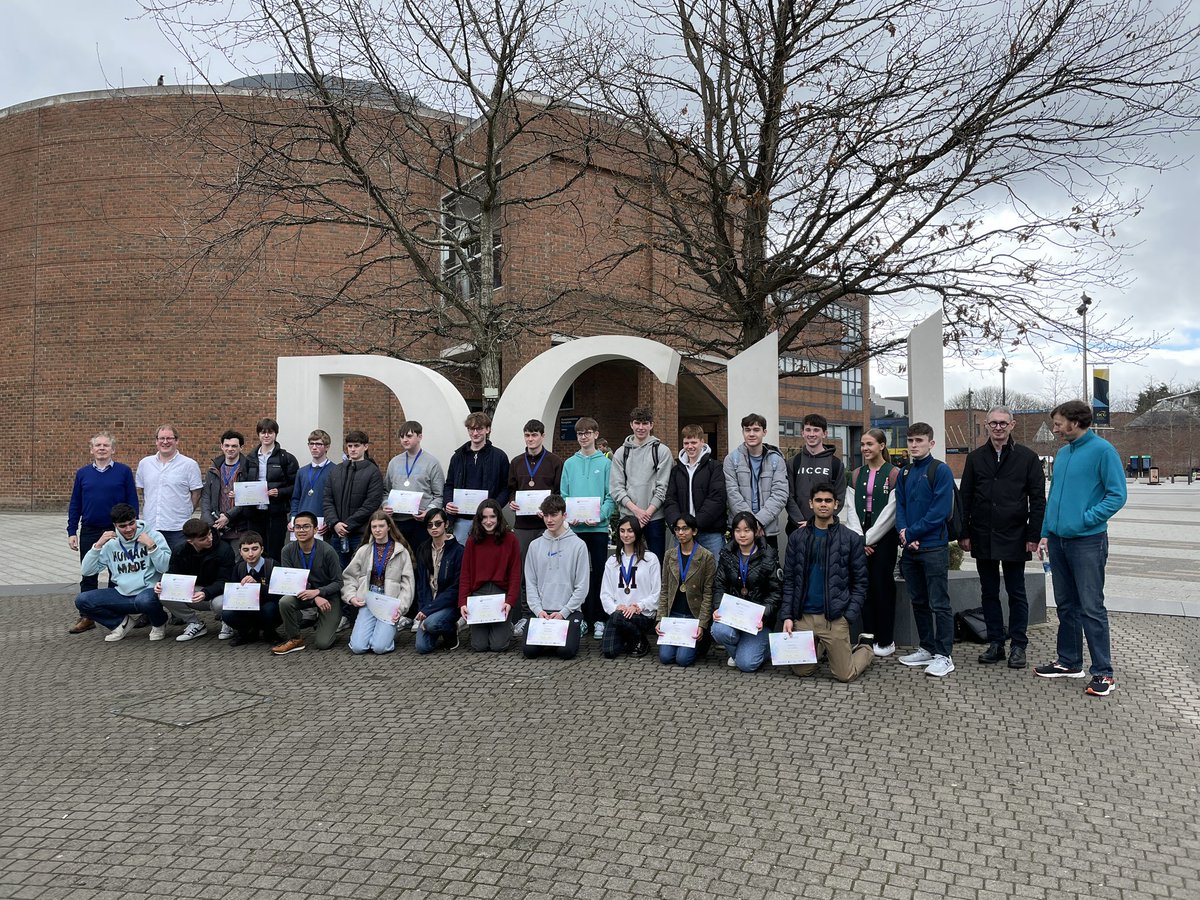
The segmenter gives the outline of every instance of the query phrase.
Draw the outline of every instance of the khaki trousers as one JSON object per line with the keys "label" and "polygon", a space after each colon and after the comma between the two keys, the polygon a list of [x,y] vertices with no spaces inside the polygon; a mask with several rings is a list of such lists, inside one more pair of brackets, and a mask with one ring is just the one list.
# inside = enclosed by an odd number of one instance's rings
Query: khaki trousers
{"label": "khaki trousers", "polygon": [[[839,682],[848,683],[858,678],[870,665],[875,657],[870,646],[860,645],[856,650],[851,648],[848,621],[843,617],[831,622],[821,614],[805,614],[793,622],[793,631],[812,631],[819,661],[823,655],[828,661],[831,673]],[[816,674],[819,663],[792,666],[793,673],[802,678]]]}

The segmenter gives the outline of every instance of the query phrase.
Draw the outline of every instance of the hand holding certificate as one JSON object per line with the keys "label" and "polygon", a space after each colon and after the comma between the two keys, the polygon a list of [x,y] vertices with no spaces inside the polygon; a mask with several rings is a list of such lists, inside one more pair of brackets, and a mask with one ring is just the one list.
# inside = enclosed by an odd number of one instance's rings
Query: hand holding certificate
{"label": "hand holding certificate", "polygon": [[170,601],[192,603],[195,591],[196,576],[173,574],[162,575],[161,584],[160,601]]}
{"label": "hand holding certificate", "polygon": [[565,647],[569,626],[569,620],[534,617],[530,619],[527,628],[527,644],[533,646]]}
{"label": "hand holding certificate", "polygon": [[467,606],[467,622],[472,625],[496,623],[505,621],[506,617],[504,609],[506,597],[503,593],[493,595],[473,595],[468,597]]}
{"label": "hand holding certificate", "polygon": [[699,624],[698,619],[674,617],[667,617],[660,620],[657,628],[659,635],[658,645],[694,648],[697,640],[696,635]]}
{"label": "hand holding certificate", "polygon": [[796,665],[815,664],[818,660],[815,647],[813,631],[795,631],[790,634],[780,633],[771,633],[769,637],[771,661],[773,665]]}
{"label": "hand holding certificate", "polygon": [[460,515],[474,515],[480,503],[488,498],[488,492],[484,490],[478,490],[455,488],[453,494],[453,501]]}
{"label": "hand holding certificate", "polygon": [[306,589],[309,574],[309,570],[304,568],[292,568],[277,566],[273,569],[268,589],[271,594],[295,596]]}
{"label": "hand holding certificate", "polygon": [[409,515],[416,515],[420,510],[420,503],[423,497],[423,493],[419,491],[407,491],[395,489],[389,492],[384,505],[391,508],[392,514]]}
{"label": "hand holding certificate", "polygon": [[572,523],[585,522],[599,522],[602,502],[602,497],[565,497],[566,507],[566,515],[567,521]]}
{"label": "hand holding certificate", "polygon": [[514,499],[517,505],[516,513],[520,515],[537,515],[540,510],[540,503],[552,493],[548,490],[521,490],[516,492]]}
{"label": "hand holding certificate", "polygon": [[722,597],[718,610],[720,623],[752,635],[757,634],[761,629],[761,625],[766,606],[726,593]]}
{"label": "hand holding certificate", "polygon": [[230,611],[260,611],[261,584],[256,583],[245,584],[237,583],[225,583],[223,593],[223,610]]}
{"label": "hand holding certificate", "polygon": [[269,503],[268,490],[268,484],[264,481],[244,481],[234,483],[234,502],[236,506],[257,506]]}
{"label": "hand holding certificate", "polygon": [[367,608],[375,618],[383,622],[392,623],[398,618],[402,601],[398,598],[394,598],[375,591],[369,591],[365,599]]}

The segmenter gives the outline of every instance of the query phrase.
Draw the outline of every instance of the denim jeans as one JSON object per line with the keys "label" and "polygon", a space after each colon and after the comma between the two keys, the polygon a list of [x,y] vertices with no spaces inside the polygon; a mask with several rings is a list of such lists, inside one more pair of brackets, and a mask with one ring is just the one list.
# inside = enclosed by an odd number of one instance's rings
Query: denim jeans
{"label": "denim jeans", "polygon": [[363,654],[369,650],[380,655],[392,652],[395,648],[395,638],[398,630],[395,624],[378,619],[366,606],[357,609],[357,615],[349,641],[349,649],[356,654]]}
{"label": "denim jeans", "polygon": [[953,615],[948,594],[948,546],[917,550],[906,549],[901,556],[901,569],[908,591],[921,648],[935,655],[950,657],[952,652],[954,629]]}
{"label": "denim jeans", "polygon": [[469,516],[460,516],[454,519],[452,528],[455,539],[461,546],[465,547],[467,542],[473,521],[473,517]]}
{"label": "denim jeans", "polygon": [[724,533],[715,532],[701,532],[696,535],[695,542],[706,549],[713,555],[715,559],[719,559],[721,552],[725,545]]}
{"label": "denim jeans", "polygon": [[160,532],[168,544],[173,554],[181,549],[186,543],[186,539],[183,534],[182,530],[161,530]]}
{"label": "denim jeans", "polygon": [[1108,534],[1102,534],[1066,539],[1050,534],[1048,544],[1055,599],[1059,621],[1057,645],[1058,662],[1070,667],[1081,667],[1083,662],[1083,638],[1086,637],[1091,660],[1090,675],[1112,676],[1109,625],[1104,599],[1105,566],[1108,554]]}
{"label": "denim jeans", "polygon": [[457,606],[437,611],[429,615],[423,620],[424,624],[415,632],[415,649],[418,654],[427,654],[436,650],[438,638],[444,638],[452,647],[457,629],[457,621],[459,617],[459,610]]}
{"label": "denim jeans", "polygon": [[[988,643],[1003,643],[1010,638],[1013,647],[1026,648],[1028,641],[1026,632],[1029,616],[1029,609],[1025,586],[1025,561],[977,559],[976,563],[980,581],[982,606],[987,627]],[[1009,603],[1010,623],[1006,634],[1000,596],[1001,566]]]}
{"label": "denim jeans", "polygon": [[730,657],[734,659],[738,669],[743,672],[755,672],[763,665],[769,646],[769,631],[765,626],[754,636],[720,622],[713,622],[711,629],[712,639],[724,646]]}
{"label": "denim jeans", "polygon": [[659,652],[660,662],[665,665],[676,665],[680,667],[690,667],[695,661],[698,654],[697,648],[681,647],[670,645],[660,645]]}
{"label": "denim jeans", "polygon": [[122,595],[116,588],[107,588],[84,592],[78,595],[75,602],[81,617],[88,618],[111,630],[119,626],[127,615],[147,615],[151,624],[156,627],[166,624],[168,617],[152,587],[130,596]]}
{"label": "denim jeans", "polygon": [[666,524],[664,518],[649,521],[643,528],[643,536],[648,550],[656,556],[661,564],[664,558],[666,538]]}

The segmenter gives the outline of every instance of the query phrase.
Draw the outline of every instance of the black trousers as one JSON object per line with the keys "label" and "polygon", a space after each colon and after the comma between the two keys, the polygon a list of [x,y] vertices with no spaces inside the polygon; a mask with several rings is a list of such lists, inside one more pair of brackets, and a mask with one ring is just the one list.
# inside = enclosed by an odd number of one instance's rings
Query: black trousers
{"label": "black trousers", "polygon": [[[1025,586],[1025,561],[1005,561],[977,559],[976,563],[980,580],[982,605],[990,643],[1003,643],[1009,638],[1013,646],[1025,648],[1028,642],[1026,631],[1028,626],[1029,609]],[[1001,566],[1003,570],[1004,583],[1009,602],[1010,620],[1007,635],[1004,627],[1003,610],[999,596]]]}
{"label": "black trousers", "polygon": [[582,617],[578,612],[570,616],[565,646],[559,647],[554,647],[531,645],[527,643],[530,630],[528,624],[522,636],[522,652],[526,659],[546,655],[553,655],[563,659],[572,659],[577,655],[579,648]]}
{"label": "black trousers", "polygon": [[896,588],[894,572],[899,542],[896,531],[891,531],[876,544],[873,553],[867,557],[868,587],[862,614],[862,631],[873,634],[875,643],[885,647],[894,642],[894,629]]}

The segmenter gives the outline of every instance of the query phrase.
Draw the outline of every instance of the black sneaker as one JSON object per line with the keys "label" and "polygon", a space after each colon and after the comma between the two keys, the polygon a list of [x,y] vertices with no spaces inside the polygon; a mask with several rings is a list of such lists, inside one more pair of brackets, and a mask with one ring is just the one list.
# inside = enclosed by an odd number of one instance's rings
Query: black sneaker
{"label": "black sneaker", "polygon": [[1102,676],[1098,675],[1092,677],[1088,686],[1085,691],[1086,694],[1100,697],[1107,696],[1115,690],[1115,679],[1111,676]]}
{"label": "black sneaker", "polygon": [[1047,665],[1039,666],[1034,669],[1035,674],[1041,677],[1050,678],[1066,677],[1073,678],[1080,678],[1084,677],[1082,666],[1076,667],[1068,667],[1056,661]]}

